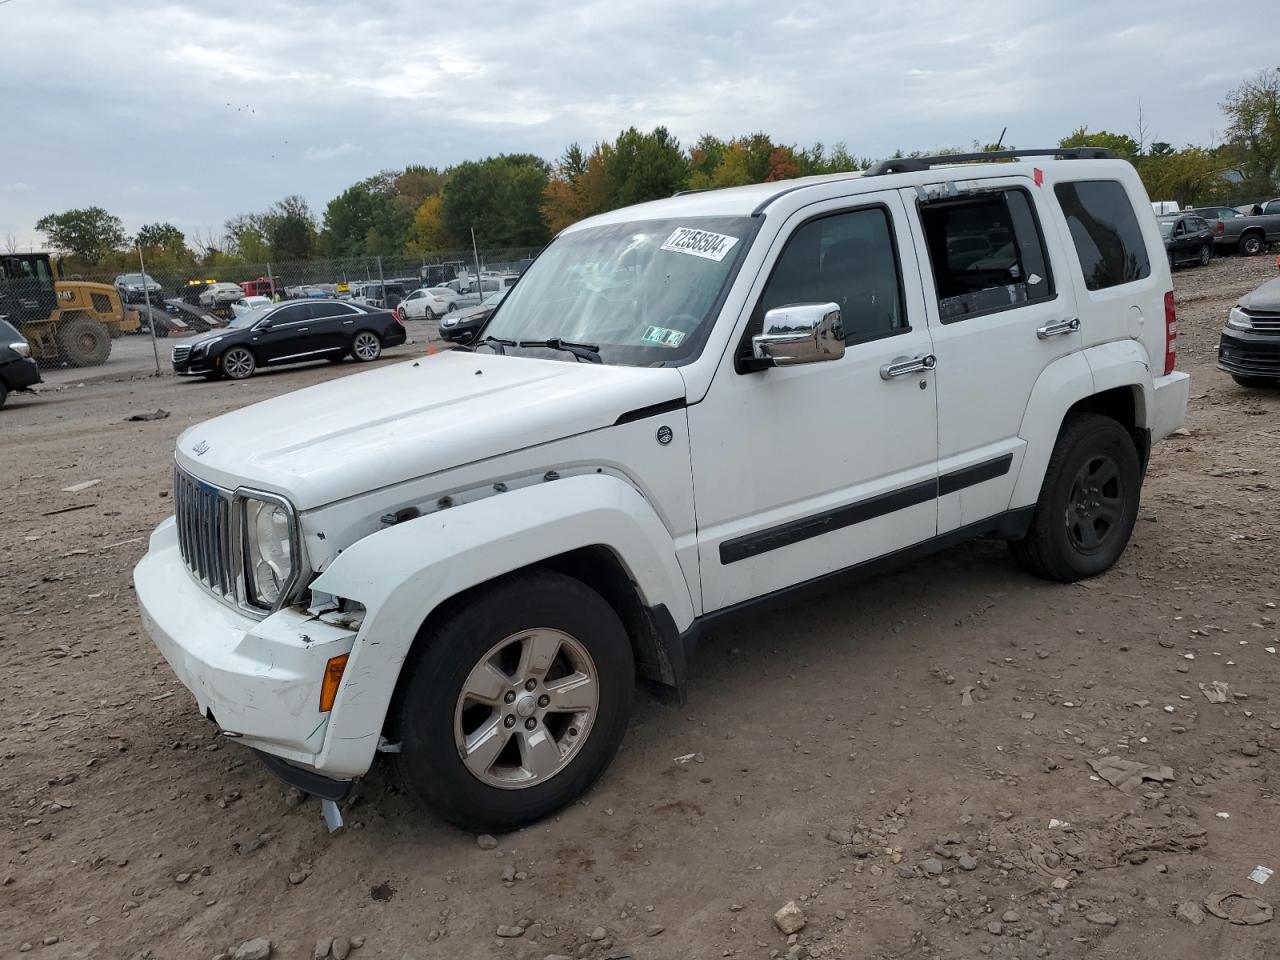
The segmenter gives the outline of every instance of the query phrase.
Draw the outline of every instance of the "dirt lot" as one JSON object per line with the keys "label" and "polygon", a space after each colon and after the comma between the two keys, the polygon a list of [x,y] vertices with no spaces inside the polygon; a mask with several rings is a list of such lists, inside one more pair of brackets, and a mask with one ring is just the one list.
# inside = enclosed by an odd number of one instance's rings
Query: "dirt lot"
{"label": "dirt lot", "polygon": [[[1177,907],[1225,889],[1280,900],[1280,876],[1261,887],[1247,878],[1257,864],[1280,868],[1280,709],[1276,490],[1280,487],[1280,391],[1243,390],[1212,367],[1218,327],[1233,299],[1276,269],[1270,257],[1178,272],[1182,367],[1194,375],[1188,433],[1156,449],[1134,542],[1115,571],[1080,586],[1052,586],[1022,574],[999,543],[980,543],[717,630],[699,650],[690,705],[678,710],[641,699],[621,756],[588,798],[554,820],[503,838],[495,851],[413,809],[376,769],[347,809],[348,829],[327,836],[315,802],[298,803],[241,748],[218,740],[140,629],[129,578],[151,528],[167,515],[171,447],[180,430],[211,415],[355,369],[319,366],[269,373],[242,384],[153,379],[60,386],[0,413],[0,656],[8,673],[0,703],[0,956],[75,957],[211,958],[257,936],[272,940],[275,957],[309,959],[319,937],[363,937],[354,958],[698,958],[787,956],[773,913],[794,899],[808,919],[790,955],[841,958],[1086,957],[1243,960],[1280,956],[1280,920],[1242,927],[1210,915],[1197,924],[1175,917]],[[1144,783],[1130,795],[1097,778],[1086,761],[1114,755],[1172,769],[1173,781]],[[1227,703],[1210,704],[1197,685],[1228,682]],[[126,416],[163,407],[172,416],[134,424]],[[496,938],[499,924],[525,928],[520,937]],[[75,494],[61,489],[94,478],[102,482]]]}

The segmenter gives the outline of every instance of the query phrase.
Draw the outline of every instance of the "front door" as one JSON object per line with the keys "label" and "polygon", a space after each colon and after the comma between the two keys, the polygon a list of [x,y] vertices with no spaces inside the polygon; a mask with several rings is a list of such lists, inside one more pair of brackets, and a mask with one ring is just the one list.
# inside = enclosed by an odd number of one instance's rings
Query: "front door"
{"label": "front door", "polygon": [[[751,313],[739,320],[738,335],[704,399],[688,408],[698,527],[698,552],[705,613],[847,568],[933,537],[936,531],[936,417],[930,341],[916,261],[901,199],[891,192],[817,203],[792,216],[779,234],[749,301]],[[763,368],[751,360],[750,337],[761,329],[765,310],[792,304],[835,302],[841,309],[847,349],[840,359],[787,367]]]}
{"label": "front door", "polygon": [[922,201],[914,190],[902,190],[903,202],[913,207],[912,226],[924,275],[929,322],[933,329],[939,421],[939,534],[983,521],[1008,509],[1025,446],[1019,434],[1032,390],[1043,369],[1056,360],[1081,349],[1082,339],[1070,277],[1056,275],[1052,264],[1067,264],[1065,242],[1038,185],[1025,176],[960,183],[958,189],[940,189]]}
{"label": "front door", "polygon": [[296,302],[276,310],[267,318],[265,323],[256,327],[252,345],[260,363],[270,363],[292,359],[315,348],[308,345],[309,341],[311,304],[304,302]]}

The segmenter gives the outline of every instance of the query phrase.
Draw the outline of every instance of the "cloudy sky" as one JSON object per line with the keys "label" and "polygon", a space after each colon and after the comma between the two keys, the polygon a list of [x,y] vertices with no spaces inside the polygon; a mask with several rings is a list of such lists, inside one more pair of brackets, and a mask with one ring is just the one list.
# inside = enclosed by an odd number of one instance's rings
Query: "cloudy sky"
{"label": "cloudy sky", "polygon": [[1207,143],[1224,125],[1218,106],[1225,92],[1258,69],[1280,65],[1276,36],[1277,0],[1128,0],[991,0],[970,4],[929,0],[800,3],[651,0],[450,3],[235,0],[200,4],[174,0],[3,0],[0,4],[0,90],[6,91],[6,136],[0,139],[0,242],[43,243],[33,224],[44,213],[97,204],[122,217],[128,230],[163,219],[199,236],[239,212],[259,211],[286,194],[302,193],[317,211],[350,183],[381,170],[416,163],[441,166],[498,152],[533,152],[553,160],[569,142],[609,138],[625,127],[665,124],[686,144],[705,131],[725,137],[762,129],[784,142],[845,141],[858,156],[995,139],[1007,125],[1007,141],[1019,146],[1049,145],[1078,125],[1132,132],[1140,98],[1154,140]]}

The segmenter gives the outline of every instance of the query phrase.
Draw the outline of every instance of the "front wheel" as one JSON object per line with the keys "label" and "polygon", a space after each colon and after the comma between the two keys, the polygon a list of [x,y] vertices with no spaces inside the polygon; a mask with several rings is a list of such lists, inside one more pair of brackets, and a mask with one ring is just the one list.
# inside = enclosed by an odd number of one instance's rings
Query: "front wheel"
{"label": "front wheel", "polygon": [[378,359],[382,351],[382,344],[380,338],[370,331],[361,331],[355,335],[352,342],[351,353],[358,361],[367,362]]}
{"label": "front wheel", "polygon": [[1061,582],[1072,582],[1102,573],[1116,563],[1129,541],[1137,515],[1141,483],[1141,469],[1134,440],[1119,422],[1099,414],[1077,414],[1064,423],[1048,466],[1030,528],[1024,538],[1013,543],[1014,553],[1025,566],[1040,577]]}
{"label": "front wheel", "polygon": [[467,603],[420,632],[395,714],[402,747],[395,759],[407,790],[445,819],[467,830],[504,832],[548,816],[579,797],[611,762],[625,731],[634,692],[635,670],[629,639],[617,615],[601,596],[578,580],[547,570],[516,575],[477,591]]}
{"label": "front wheel", "polygon": [[227,377],[234,380],[242,380],[252,376],[256,368],[256,360],[251,351],[243,347],[233,347],[223,355],[222,368]]}

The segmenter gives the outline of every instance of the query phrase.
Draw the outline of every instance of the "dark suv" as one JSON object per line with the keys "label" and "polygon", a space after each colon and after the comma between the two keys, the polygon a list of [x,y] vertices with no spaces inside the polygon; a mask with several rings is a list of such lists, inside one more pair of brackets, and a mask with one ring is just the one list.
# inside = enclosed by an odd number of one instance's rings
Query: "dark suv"
{"label": "dark suv", "polygon": [[1170,265],[1191,264],[1208,265],[1214,255],[1215,229],[1202,217],[1192,213],[1159,217],[1159,224],[1168,256]]}
{"label": "dark suv", "polygon": [[172,354],[173,370],[180,375],[202,375],[213,380],[222,376],[242,380],[252,375],[258,367],[325,359],[337,362],[349,355],[362,362],[376,360],[384,348],[405,343],[405,328],[393,313],[335,300],[305,300],[266,305],[233,319],[226,328],[174,346]]}
{"label": "dark suv", "polygon": [[13,325],[0,317],[0,406],[4,405],[10,391],[25,390],[32,385],[41,381],[39,369],[36,363],[30,356],[29,344]]}

